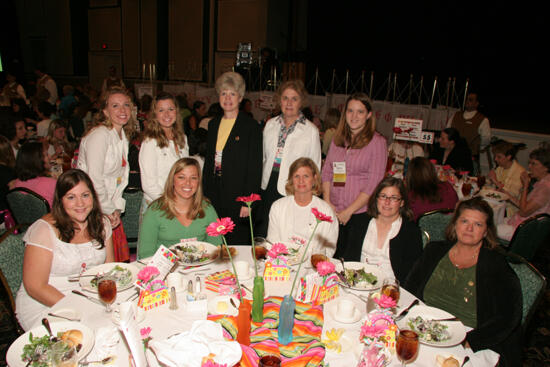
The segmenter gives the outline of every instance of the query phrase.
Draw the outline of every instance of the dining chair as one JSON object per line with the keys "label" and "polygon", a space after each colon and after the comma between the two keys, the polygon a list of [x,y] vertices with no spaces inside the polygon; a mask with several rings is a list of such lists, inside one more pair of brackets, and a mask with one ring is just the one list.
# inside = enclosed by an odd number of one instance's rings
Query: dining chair
{"label": "dining chair", "polygon": [[122,222],[127,239],[129,248],[136,248],[139,234],[140,218],[140,213],[143,196],[143,191],[136,187],[127,187],[123,193],[123,197],[126,201],[125,207],[125,211],[121,217]]}
{"label": "dining chair", "polygon": [[508,246],[508,251],[520,255],[528,261],[532,261],[538,249],[544,244],[550,242],[550,215],[546,214],[539,214],[522,222],[516,229]]}
{"label": "dining chair", "polygon": [[452,217],[453,209],[440,209],[432,211],[422,214],[417,221],[418,225],[426,237],[427,234],[427,242],[436,241],[441,241],[445,240],[445,229]]}
{"label": "dining chair", "polygon": [[522,293],[522,301],[523,309],[521,326],[524,333],[536,309],[542,298],[546,288],[546,279],[535,267],[524,258],[514,253],[509,253],[507,257],[510,266],[516,274],[520,282]]}
{"label": "dining chair", "polygon": [[6,365],[6,354],[9,347],[23,332],[23,331],[16,318],[15,313],[14,301],[12,293],[7,281],[0,269],[0,365]]}
{"label": "dining chair", "polygon": [[50,206],[47,200],[35,192],[29,189],[20,187],[11,190],[6,194],[6,198],[8,205],[16,223],[24,229],[50,211]]}
{"label": "dining chair", "polygon": [[23,239],[23,233],[15,234],[13,233],[18,226],[12,228],[1,237],[0,238],[0,269],[6,279],[12,295],[15,295],[20,287],[22,282],[23,260],[25,245]]}

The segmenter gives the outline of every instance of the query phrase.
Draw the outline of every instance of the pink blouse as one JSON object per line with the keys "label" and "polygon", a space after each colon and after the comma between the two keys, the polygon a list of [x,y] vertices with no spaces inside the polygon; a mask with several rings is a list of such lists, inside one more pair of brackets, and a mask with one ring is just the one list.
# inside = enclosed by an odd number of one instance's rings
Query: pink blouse
{"label": "pink blouse", "polygon": [[56,179],[49,177],[40,176],[35,178],[24,181],[17,179],[15,183],[14,187],[21,187],[29,189],[38,194],[48,201],[51,209],[52,206],[56,183]]}
{"label": "pink blouse", "polygon": [[528,202],[532,200],[536,202],[542,203],[541,207],[536,210],[528,217],[524,217],[516,213],[509,219],[508,224],[513,226],[515,228],[524,221],[530,217],[543,213],[550,214],[550,174],[548,174],[533,185],[532,191],[528,194],[527,198]]}

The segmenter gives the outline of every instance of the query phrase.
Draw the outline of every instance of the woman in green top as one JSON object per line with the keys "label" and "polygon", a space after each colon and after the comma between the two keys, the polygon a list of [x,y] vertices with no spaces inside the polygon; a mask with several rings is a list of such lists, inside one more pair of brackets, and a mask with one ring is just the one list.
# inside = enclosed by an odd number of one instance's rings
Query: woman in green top
{"label": "woman in green top", "polygon": [[494,249],[497,242],[492,208],[482,198],[476,197],[472,199],[460,202],[446,230],[447,241],[429,243],[411,271],[404,287],[429,305],[442,309],[456,316],[467,326],[474,328],[467,333],[466,344],[474,350],[490,349],[500,354],[499,366],[521,366],[520,331],[520,323],[522,315],[522,295],[520,283],[515,273],[508,264],[505,257]]}
{"label": "woman in green top", "polygon": [[174,163],[168,176],[162,196],[153,202],[146,211],[140,230],[138,249],[138,258],[144,258],[152,256],[161,245],[170,246],[179,242],[183,239],[193,239],[199,241],[205,241],[215,245],[221,244],[221,237],[211,237],[206,234],[206,227],[218,218],[215,210],[205,197],[203,197],[201,171],[199,163],[194,158],[183,158]]}

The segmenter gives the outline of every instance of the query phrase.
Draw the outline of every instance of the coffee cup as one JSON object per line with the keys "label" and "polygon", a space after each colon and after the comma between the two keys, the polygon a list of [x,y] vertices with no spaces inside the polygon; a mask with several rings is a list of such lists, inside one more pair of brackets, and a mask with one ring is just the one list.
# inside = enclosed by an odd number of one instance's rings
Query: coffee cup
{"label": "coffee cup", "polygon": [[355,312],[355,305],[351,300],[347,299],[340,299],[337,305],[337,313],[340,317],[344,319],[348,319],[353,317]]}
{"label": "coffee cup", "polygon": [[242,279],[247,278],[248,278],[249,274],[249,266],[248,262],[244,261],[238,261],[234,262],[235,269],[237,273],[237,276]]}

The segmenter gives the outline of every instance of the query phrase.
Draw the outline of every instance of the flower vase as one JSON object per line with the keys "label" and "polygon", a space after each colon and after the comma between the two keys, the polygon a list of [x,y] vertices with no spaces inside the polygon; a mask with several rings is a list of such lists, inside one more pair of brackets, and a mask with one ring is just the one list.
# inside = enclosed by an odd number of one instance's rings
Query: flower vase
{"label": "flower vase", "polygon": [[262,322],[263,320],[264,293],[264,280],[263,276],[255,276],[254,279],[253,293],[252,316],[252,320],[255,322]]}
{"label": "flower vase", "polygon": [[251,316],[251,308],[250,303],[243,299],[242,300],[238,308],[237,325],[237,341],[241,344],[246,346],[250,345]]}
{"label": "flower vase", "polygon": [[286,345],[293,341],[293,336],[294,315],[296,303],[291,295],[285,295],[280,307],[279,317],[278,334],[278,340],[280,344]]}

